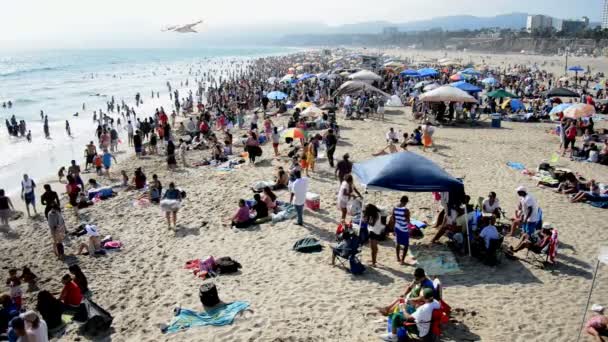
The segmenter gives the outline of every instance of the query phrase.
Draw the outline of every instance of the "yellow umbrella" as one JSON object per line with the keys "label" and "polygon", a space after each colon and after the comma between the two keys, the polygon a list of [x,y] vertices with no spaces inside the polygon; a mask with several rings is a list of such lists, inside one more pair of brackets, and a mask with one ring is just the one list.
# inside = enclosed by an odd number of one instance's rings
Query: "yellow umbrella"
{"label": "yellow umbrella", "polygon": [[294,107],[301,110],[303,110],[313,105],[313,103],[309,102],[300,102]]}

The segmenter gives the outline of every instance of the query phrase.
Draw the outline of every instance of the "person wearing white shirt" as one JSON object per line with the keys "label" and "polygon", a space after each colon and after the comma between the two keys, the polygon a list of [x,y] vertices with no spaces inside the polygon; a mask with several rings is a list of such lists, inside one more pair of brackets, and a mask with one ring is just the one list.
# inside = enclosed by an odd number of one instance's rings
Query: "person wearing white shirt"
{"label": "person wearing white shirt", "polygon": [[132,124],[131,121],[128,121],[127,127],[128,137],[128,146],[132,146],[133,145],[134,129]]}
{"label": "person wearing white shirt", "polygon": [[486,250],[489,250],[490,246],[491,240],[496,240],[500,239],[500,235],[498,232],[497,228],[492,224],[489,225],[483,228],[479,236],[484,240]]}
{"label": "person wearing white shirt", "polygon": [[442,307],[438,301],[434,299],[434,294],[432,289],[424,289],[423,294],[425,303],[417,308],[415,312],[410,315],[406,312],[393,318],[392,332],[381,336],[382,339],[386,341],[398,341],[396,332],[397,328],[403,325],[403,320],[416,323],[414,326],[409,326],[408,331],[418,336],[423,341],[432,340],[431,325],[432,318],[434,310],[438,310]]}
{"label": "person wearing white shirt", "polygon": [[309,182],[307,178],[301,176],[301,171],[297,170],[293,172],[294,174],[295,181],[293,181],[290,186],[290,201],[294,206],[296,210],[297,216],[297,225],[303,225],[303,214],[304,206],[306,199],[306,195],[308,191],[308,186]]}
{"label": "person wearing white shirt", "polygon": [[398,141],[397,133],[396,133],[392,127],[391,127],[388,132],[387,131],[386,138],[387,142],[397,143]]}
{"label": "person wearing white shirt", "polygon": [[[522,231],[529,236],[533,235],[536,229],[540,219],[539,214],[539,207],[537,202],[535,198],[530,194],[527,191],[522,185],[516,189],[517,193],[520,198],[521,216]],[[512,228],[511,235],[515,234]]]}
{"label": "person wearing white shirt", "polygon": [[482,206],[482,212],[484,213],[493,214],[496,218],[500,218],[500,205],[495,192],[490,192],[487,198],[483,201]]}

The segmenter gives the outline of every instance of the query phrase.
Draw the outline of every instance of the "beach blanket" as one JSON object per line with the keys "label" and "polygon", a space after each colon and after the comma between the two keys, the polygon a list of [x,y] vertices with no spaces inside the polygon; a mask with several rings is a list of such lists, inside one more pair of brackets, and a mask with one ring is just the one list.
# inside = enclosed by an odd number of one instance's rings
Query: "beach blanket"
{"label": "beach blanket", "polygon": [[427,227],[427,224],[425,222],[414,219],[410,219],[410,223],[417,227],[418,229],[422,229]]}
{"label": "beach blanket", "polygon": [[588,201],[587,203],[594,207],[599,208],[608,209],[608,201],[604,201],[596,202]]}
{"label": "beach blanket", "polygon": [[424,268],[426,274],[436,276],[450,274],[457,274],[462,272],[452,252],[450,251],[444,251],[426,248],[422,249],[415,248],[415,246],[410,246],[409,253],[416,261],[416,267]]}
{"label": "beach blanket", "polygon": [[507,162],[507,166],[515,170],[524,170],[525,168],[525,167],[522,163],[514,162]]}
{"label": "beach blanket", "polygon": [[161,329],[163,333],[174,333],[194,327],[201,326],[222,326],[231,324],[238,313],[245,310],[249,307],[249,303],[241,301],[235,302],[217,307],[205,312],[198,313],[192,310],[181,308],[175,309],[175,315],[169,324]]}

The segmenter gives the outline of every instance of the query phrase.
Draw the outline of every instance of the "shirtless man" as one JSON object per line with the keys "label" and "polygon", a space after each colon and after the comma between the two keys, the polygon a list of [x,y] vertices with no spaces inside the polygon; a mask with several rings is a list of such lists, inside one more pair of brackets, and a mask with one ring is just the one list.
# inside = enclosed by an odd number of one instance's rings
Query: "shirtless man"
{"label": "shirtless man", "polygon": [[72,160],[71,163],[70,167],[68,169],[68,175],[72,176],[80,186],[84,189],[84,184],[80,176],[80,174],[81,170],[79,165],[77,165],[75,160]]}
{"label": "shirtless man", "polygon": [[89,165],[93,165],[93,159],[97,153],[97,150],[92,140],[87,146],[86,144],[86,161],[85,170],[89,170]]}

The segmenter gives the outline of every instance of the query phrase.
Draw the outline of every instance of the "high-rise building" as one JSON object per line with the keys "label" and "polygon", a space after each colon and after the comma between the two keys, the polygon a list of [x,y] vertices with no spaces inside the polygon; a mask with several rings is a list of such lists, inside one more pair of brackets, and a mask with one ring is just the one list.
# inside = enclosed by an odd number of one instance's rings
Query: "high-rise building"
{"label": "high-rise building", "polygon": [[528,32],[531,32],[535,30],[547,29],[552,27],[552,17],[543,15],[528,15],[526,28]]}
{"label": "high-rise building", "polygon": [[604,0],[603,12],[602,21],[602,26],[601,24],[602,29],[608,29],[608,0]]}

